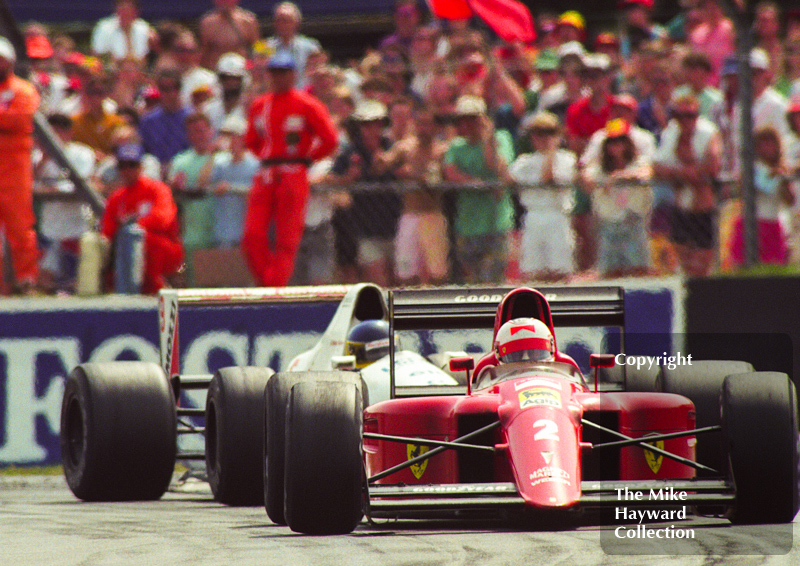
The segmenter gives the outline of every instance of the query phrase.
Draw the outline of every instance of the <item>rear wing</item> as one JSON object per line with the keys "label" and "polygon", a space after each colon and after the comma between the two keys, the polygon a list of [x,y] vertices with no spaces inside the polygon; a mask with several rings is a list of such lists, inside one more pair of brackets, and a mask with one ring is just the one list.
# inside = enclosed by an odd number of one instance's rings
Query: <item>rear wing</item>
{"label": "rear wing", "polygon": [[[401,290],[389,291],[388,302],[391,337],[396,331],[407,330],[468,329],[483,328],[490,329],[494,327],[498,306],[507,294],[518,287],[498,287],[475,289],[456,288],[450,289]],[[624,353],[624,291],[622,287],[541,287],[536,289],[547,300],[553,327],[617,327],[621,328],[621,346]],[[394,369],[394,356],[395,340],[390,340],[390,392],[392,397],[396,396]]]}
{"label": "rear wing", "polygon": [[[517,287],[499,287],[482,289],[452,289],[396,290],[389,292],[390,321],[394,330],[411,330],[492,328],[498,305],[505,295]],[[611,326],[624,327],[624,290],[620,287],[539,287],[538,291],[547,299],[555,326],[570,327]]]}
{"label": "rear wing", "polygon": [[332,285],[328,286],[317,286],[269,288],[175,289],[160,290],[158,308],[159,318],[160,354],[161,366],[170,379],[180,373],[180,353],[178,337],[179,313],[182,307],[218,305],[234,306],[260,304],[315,302],[340,302],[351,287],[346,285]]}

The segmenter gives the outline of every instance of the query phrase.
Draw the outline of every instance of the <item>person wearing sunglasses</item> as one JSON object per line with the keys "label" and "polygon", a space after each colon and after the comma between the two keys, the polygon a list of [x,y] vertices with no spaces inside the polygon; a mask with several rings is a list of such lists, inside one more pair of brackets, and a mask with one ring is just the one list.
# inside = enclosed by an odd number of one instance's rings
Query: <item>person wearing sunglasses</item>
{"label": "person wearing sunglasses", "polygon": [[674,204],[671,217],[670,238],[675,246],[681,268],[686,275],[698,277],[707,276],[712,268],[714,257],[717,204],[714,189],[714,182],[720,171],[722,151],[722,140],[718,129],[714,123],[699,115],[700,105],[696,96],[686,86],[675,90],[672,101],[672,118],[662,134],[654,162],[654,176],[670,184],[674,193]]}
{"label": "person wearing sunglasses", "polygon": [[[169,187],[162,182],[141,175],[141,163],[144,152],[141,144],[129,143],[116,148],[116,157],[121,186],[110,195],[100,223],[101,234],[113,244],[117,244],[122,236],[143,230],[143,253],[144,263],[142,272],[130,278],[136,281],[141,276],[141,293],[154,294],[166,285],[166,278],[176,273],[182,265],[184,253],[179,230],[177,207]],[[124,248],[115,245],[117,255],[125,252]]]}

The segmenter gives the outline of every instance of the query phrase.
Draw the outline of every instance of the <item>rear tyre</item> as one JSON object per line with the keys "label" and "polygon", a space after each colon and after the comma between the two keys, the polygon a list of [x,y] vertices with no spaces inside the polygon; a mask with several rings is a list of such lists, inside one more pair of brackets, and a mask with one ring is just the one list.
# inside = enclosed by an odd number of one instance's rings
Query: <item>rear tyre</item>
{"label": "rear tyre", "polygon": [[286,525],[284,512],[286,413],[290,391],[295,384],[302,382],[324,381],[343,382],[356,384],[364,395],[363,406],[367,404],[366,398],[367,392],[358,372],[294,372],[278,373],[268,382],[265,393],[265,406],[263,456],[264,463],[263,492],[263,499],[266,511],[271,521],[279,525]]}
{"label": "rear tyre", "polygon": [[102,364],[90,363],[77,366],[67,378],[62,403],[60,441],[63,468],[68,485],[75,496],[86,501],[156,500],[160,498],[168,488],[174,470],[176,454],[176,410],[173,390],[158,364],[142,362],[111,362]]}
{"label": "rear tyre", "polygon": [[798,409],[796,392],[793,384],[786,374],[774,372],[755,372],[726,377],[722,390],[721,403],[724,443],[729,455],[731,473],[736,489],[736,500],[730,516],[733,523],[787,523],[792,521],[798,510]]}
{"label": "rear tyre", "polygon": [[358,387],[351,383],[321,382],[302,382],[292,388],[288,404],[286,430],[285,483],[285,517],[288,525],[294,531],[307,534],[340,534],[352,532],[364,516],[364,475],[362,453],[362,423],[363,399]]}
{"label": "rear tyre", "polygon": [[270,368],[252,367],[230,367],[218,370],[214,375],[209,386],[206,404],[206,423],[205,446],[208,480],[216,500],[227,505],[242,506],[252,506],[261,505],[263,501],[262,433],[264,426],[264,389],[274,372]]}
{"label": "rear tyre", "polygon": [[[695,361],[690,365],[680,365],[673,369],[662,367],[658,382],[659,391],[681,395],[691,400],[696,408],[696,428],[720,425],[720,393],[724,380],[728,375],[753,372],[752,364],[739,361]],[[727,468],[727,459],[722,448],[722,436],[719,431],[697,435],[696,461],[717,470],[723,476]],[[699,469],[698,476],[716,475]]]}

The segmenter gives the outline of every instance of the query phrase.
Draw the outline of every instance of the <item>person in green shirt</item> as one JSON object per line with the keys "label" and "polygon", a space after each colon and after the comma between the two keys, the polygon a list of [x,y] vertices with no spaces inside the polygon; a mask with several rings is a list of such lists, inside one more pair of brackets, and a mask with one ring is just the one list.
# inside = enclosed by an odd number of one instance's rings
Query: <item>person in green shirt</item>
{"label": "person in green shirt", "polygon": [[217,243],[214,234],[214,197],[209,183],[213,170],[214,138],[209,119],[205,114],[197,112],[189,115],[185,121],[190,148],[178,154],[172,159],[168,178],[173,189],[182,202],[181,213],[182,236],[186,253],[186,283],[190,286],[194,286],[194,274],[193,255],[197,250],[215,247]]}
{"label": "person in green shirt", "polygon": [[[514,211],[509,192],[503,187],[490,190],[478,190],[466,188],[459,191],[456,198],[454,228],[456,239],[456,261],[465,283],[496,283],[502,281],[506,265],[507,237],[514,224]],[[459,137],[454,139],[444,158],[444,177],[446,181],[465,184],[496,181],[505,178],[507,166],[514,159],[513,139],[506,130],[496,130],[488,115],[485,101],[480,97],[472,95],[463,95],[456,102],[456,121]]]}

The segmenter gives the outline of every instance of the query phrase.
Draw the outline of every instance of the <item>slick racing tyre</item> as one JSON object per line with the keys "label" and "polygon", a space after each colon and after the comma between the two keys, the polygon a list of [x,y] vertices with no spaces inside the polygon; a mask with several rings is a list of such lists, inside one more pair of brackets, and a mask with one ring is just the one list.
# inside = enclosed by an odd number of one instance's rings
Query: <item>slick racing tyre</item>
{"label": "slick racing tyre", "polygon": [[107,363],[89,363],[77,366],[67,378],[62,404],[60,442],[63,467],[67,483],[76,497],[86,501],[154,500],[160,498],[168,488],[174,470],[176,454],[176,408],[172,387],[158,364],[142,362],[111,362]]}
{"label": "slick racing tyre", "polygon": [[[752,372],[753,368],[750,363],[738,361],[693,361],[691,365],[680,365],[673,369],[662,367],[658,382],[658,391],[681,395],[691,400],[695,406],[697,428],[720,425],[720,406],[719,401],[722,384],[728,375]],[[727,467],[727,460],[722,449],[722,438],[719,431],[697,435],[696,461],[712,468],[723,476]],[[715,475],[703,470],[698,470],[698,476]]]}
{"label": "slick racing tyre", "polygon": [[749,374],[731,375],[725,379],[722,390],[721,407],[724,443],[729,455],[731,476],[735,485],[736,499],[730,517],[733,523],[790,523],[798,511],[798,409],[796,392],[793,384],[786,374],[774,372],[754,372]]}
{"label": "slick racing tyre", "polygon": [[300,382],[292,387],[287,408],[285,469],[285,517],[288,525],[293,531],[315,535],[348,533],[353,531],[363,517],[365,497],[365,480],[362,455],[362,424],[363,398],[358,386],[351,382]]}
{"label": "slick racing tyre", "polygon": [[216,500],[227,505],[254,506],[263,504],[263,493],[262,432],[264,428],[264,390],[273,372],[271,368],[251,367],[229,367],[218,370],[214,375],[209,386],[206,404],[206,427],[205,442],[206,464],[209,483]]}
{"label": "slick racing tyre", "polygon": [[330,381],[356,384],[364,396],[363,404],[366,405],[367,390],[358,372],[294,372],[278,373],[268,382],[265,393],[265,406],[263,455],[264,463],[263,492],[264,506],[269,517],[275,524],[286,525],[284,513],[286,413],[288,401],[292,387],[299,382]]}

